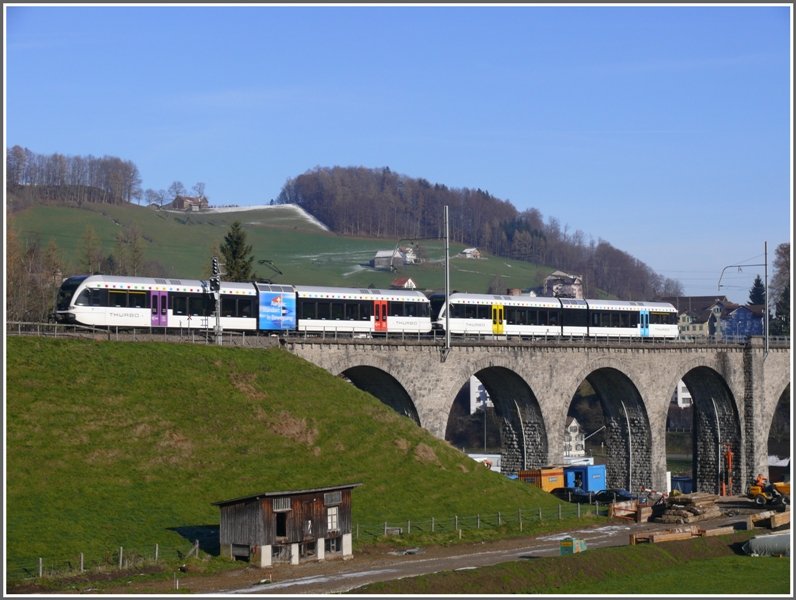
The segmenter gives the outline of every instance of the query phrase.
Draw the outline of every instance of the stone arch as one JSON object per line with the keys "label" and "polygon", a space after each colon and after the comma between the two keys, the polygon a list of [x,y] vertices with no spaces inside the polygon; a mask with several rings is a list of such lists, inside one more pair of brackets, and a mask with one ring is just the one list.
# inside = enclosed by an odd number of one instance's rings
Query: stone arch
{"label": "stone arch", "polygon": [[450,418],[454,399],[463,385],[473,374],[483,383],[495,408],[496,414],[501,420],[501,471],[505,473],[515,473],[520,470],[538,467],[546,464],[549,450],[547,430],[537,398],[526,380],[513,368],[510,360],[492,356],[481,360],[464,360],[453,366],[450,386],[445,394],[443,409],[446,418]]}
{"label": "stone arch", "polygon": [[[696,366],[684,373],[681,377],[692,396],[694,411],[693,416],[693,427],[694,469],[692,478],[695,491],[699,491],[720,494],[723,490],[728,494],[742,493],[744,485],[744,448],[738,407],[729,385],[721,374],[709,366]],[[731,451],[734,457],[731,470],[725,469],[727,450]]]}
{"label": "stone arch", "polygon": [[419,426],[421,425],[419,415],[412,398],[401,383],[392,375],[383,369],[368,365],[359,365],[347,368],[340,374],[348,379],[359,389],[371,394],[400,414],[409,417]]}

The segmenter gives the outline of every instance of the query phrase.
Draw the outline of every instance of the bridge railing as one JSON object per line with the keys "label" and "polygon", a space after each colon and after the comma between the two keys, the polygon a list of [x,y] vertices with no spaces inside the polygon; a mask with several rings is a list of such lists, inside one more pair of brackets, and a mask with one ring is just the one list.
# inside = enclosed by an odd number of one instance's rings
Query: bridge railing
{"label": "bridge railing", "polygon": [[[630,338],[623,336],[588,337],[584,336],[515,336],[474,334],[451,336],[451,346],[481,345],[486,346],[544,346],[551,345],[605,347],[617,346],[628,347],[743,347],[751,341],[749,337],[682,337],[674,339],[654,338]],[[161,341],[189,343],[214,344],[218,342],[213,329],[177,328],[108,328],[92,327],[70,324],[27,322],[6,322],[6,335],[28,335],[48,337],[108,339],[122,341]],[[389,332],[374,335],[339,331],[335,326],[319,332],[296,331],[266,332],[224,330],[221,337],[223,345],[246,346],[274,346],[280,341],[318,341],[347,344],[356,343],[374,344],[387,343],[407,343],[423,345],[444,345],[445,333],[437,330],[430,333]],[[769,336],[769,346],[773,348],[790,348],[791,337],[779,336]],[[763,336],[754,336],[761,340]]]}

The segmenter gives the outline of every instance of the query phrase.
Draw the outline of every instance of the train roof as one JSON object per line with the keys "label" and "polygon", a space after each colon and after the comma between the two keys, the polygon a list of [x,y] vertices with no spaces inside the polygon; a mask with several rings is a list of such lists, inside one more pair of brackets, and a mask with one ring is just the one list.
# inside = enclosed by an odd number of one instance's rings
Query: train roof
{"label": "train roof", "polygon": [[635,310],[646,309],[651,311],[666,312],[677,312],[674,306],[668,303],[658,302],[636,301],[602,300],[587,300],[590,309],[603,310]]}
{"label": "train roof", "polygon": [[416,290],[392,289],[351,288],[318,286],[296,285],[295,289],[299,297],[318,298],[373,300],[405,301],[428,302],[428,298],[421,292]]}
{"label": "train roof", "polygon": [[495,304],[499,303],[504,305],[513,306],[526,306],[549,307],[559,308],[560,304],[558,299],[553,297],[541,297],[526,295],[500,295],[484,294],[462,293],[457,292],[450,295],[450,301],[466,304],[485,304],[483,303]]}

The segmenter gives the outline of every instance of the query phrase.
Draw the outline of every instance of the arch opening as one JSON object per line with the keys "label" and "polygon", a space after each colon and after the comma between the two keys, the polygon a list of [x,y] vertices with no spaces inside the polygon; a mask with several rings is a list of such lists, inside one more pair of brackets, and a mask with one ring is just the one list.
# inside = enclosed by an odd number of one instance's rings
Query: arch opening
{"label": "arch opening", "polygon": [[790,428],[791,424],[790,403],[790,385],[788,385],[779,398],[770,426],[767,444],[768,453],[769,481],[782,481],[789,477],[791,452],[791,441]]}
{"label": "arch opening", "polygon": [[367,366],[358,366],[347,369],[340,376],[348,380],[357,388],[371,394],[398,413],[411,419],[419,426],[421,424],[417,410],[411,398],[405,389],[393,376],[378,368]]}
{"label": "arch opening", "polygon": [[596,464],[606,464],[606,488],[623,488],[631,491],[652,487],[652,445],[649,421],[640,393],[630,379],[618,369],[602,368],[591,372],[579,386],[570,403],[567,415],[576,419],[583,430],[586,455],[591,456]]}
{"label": "arch opening", "polygon": [[[472,451],[493,453],[499,455],[500,471],[505,474],[515,474],[521,470],[546,465],[548,453],[547,436],[538,402],[528,385],[519,375],[504,367],[490,367],[476,372],[460,389],[449,415],[445,439],[458,447],[466,447]],[[480,401],[471,402],[472,386],[483,385],[484,393],[478,396]]]}
{"label": "arch opening", "polygon": [[734,399],[724,379],[715,371],[707,367],[698,367],[683,375],[682,380],[692,396],[693,415],[691,439],[693,454],[692,486],[694,491],[725,495],[741,494],[744,490],[744,479],[748,475],[742,472],[740,419]]}

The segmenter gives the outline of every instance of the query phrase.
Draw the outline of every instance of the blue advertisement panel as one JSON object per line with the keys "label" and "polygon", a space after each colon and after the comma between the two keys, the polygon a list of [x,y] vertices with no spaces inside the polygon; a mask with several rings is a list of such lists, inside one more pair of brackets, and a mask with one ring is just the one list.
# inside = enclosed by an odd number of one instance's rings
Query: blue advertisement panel
{"label": "blue advertisement panel", "polygon": [[259,297],[259,308],[258,329],[263,330],[291,330],[296,328],[296,302],[295,295],[281,292],[265,292],[261,291]]}

